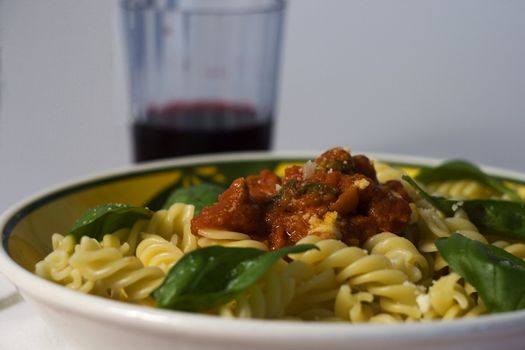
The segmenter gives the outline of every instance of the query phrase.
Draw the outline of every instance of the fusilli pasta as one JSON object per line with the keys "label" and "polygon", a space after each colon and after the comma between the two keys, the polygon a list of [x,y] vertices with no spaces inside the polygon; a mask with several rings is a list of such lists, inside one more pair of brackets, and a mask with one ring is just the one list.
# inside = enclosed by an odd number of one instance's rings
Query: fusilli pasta
{"label": "fusilli pasta", "polygon": [[250,236],[242,233],[231,231],[212,229],[200,229],[199,232],[199,237],[196,244],[200,247],[204,247],[214,245],[218,245],[232,247],[246,247],[255,248],[267,251],[268,249],[267,245],[259,241],[251,239]]}
{"label": "fusilli pasta", "polygon": [[81,240],[79,244],[74,245],[74,240],[72,236],[55,236],[54,241],[56,249],[36,266],[36,273],[43,277],[77,290],[85,292],[125,301],[136,301],[147,298],[154,289],[159,286],[164,277],[164,272],[156,267],[144,267],[137,257],[129,255],[129,245],[125,243],[121,245],[118,237],[106,234],[101,242],[85,236]]}
{"label": "fusilli pasta", "polygon": [[429,288],[428,295],[428,306],[424,311],[423,319],[452,319],[460,317],[476,316],[485,313],[485,309],[474,294],[472,288],[468,286],[462,285],[460,276],[454,272],[440,278]]}
{"label": "fusilli pasta", "polygon": [[[393,260],[399,251],[385,249],[381,254],[374,253],[370,254],[360,248],[347,246],[339,240],[322,240],[315,236],[308,236],[297,243],[315,243],[320,250],[313,250],[290,256],[295,261],[301,261],[313,266],[319,272],[334,272],[336,282],[340,285],[347,285],[348,288],[338,288],[335,296],[341,298],[335,303],[340,307],[335,314],[340,315],[348,315],[347,320],[360,320],[384,313],[390,314],[394,318],[417,319],[421,316],[416,301],[419,290],[410,280],[405,271],[406,265],[402,263],[397,265],[399,269],[395,267],[386,255],[389,251]],[[379,252],[383,248],[375,242]],[[373,295],[373,303],[368,295]],[[352,309],[355,316],[349,315]],[[355,305],[357,309],[348,308]]]}
{"label": "fusilli pasta", "polygon": [[167,273],[169,270],[184,254],[180,248],[158,235],[152,234],[145,234],[143,239],[138,245],[136,251],[136,255],[143,264],[145,266],[155,266]]}
{"label": "fusilli pasta", "polygon": [[144,231],[150,234],[155,234],[160,236],[167,240],[172,242],[185,253],[197,248],[197,240],[191,231],[191,219],[193,218],[194,210],[194,206],[180,203],[175,203],[168,209],[163,209],[156,212],[155,213]]}
{"label": "fusilli pasta", "polygon": [[449,180],[447,181],[430,183],[426,187],[428,190],[432,194],[457,200],[482,199],[493,198],[497,196],[495,192],[486,186],[474,180]]}

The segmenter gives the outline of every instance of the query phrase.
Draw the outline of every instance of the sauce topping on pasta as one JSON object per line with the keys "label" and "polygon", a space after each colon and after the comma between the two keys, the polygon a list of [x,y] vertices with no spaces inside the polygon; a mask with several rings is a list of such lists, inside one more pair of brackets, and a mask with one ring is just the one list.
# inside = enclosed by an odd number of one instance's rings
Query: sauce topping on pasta
{"label": "sauce topping on pasta", "polygon": [[287,168],[282,179],[269,170],[263,170],[261,174],[235,180],[214,205],[203,209],[201,213],[192,220],[192,232],[197,236],[201,229],[222,229],[240,232],[250,235],[254,239],[267,242],[272,250],[295,244],[305,236],[315,235],[325,239],[330,238],[339,239],[350,245],[360,245],[373,235],[386,231],[399,234],[407,227],[411,217],[410,198],[399,181],[395,180],[379,185],[372,162],[364,155],[351,155],[349,151],[343,148],[334,148],[324,153],[312,162],[308,162],[302,166],[295,165]]}

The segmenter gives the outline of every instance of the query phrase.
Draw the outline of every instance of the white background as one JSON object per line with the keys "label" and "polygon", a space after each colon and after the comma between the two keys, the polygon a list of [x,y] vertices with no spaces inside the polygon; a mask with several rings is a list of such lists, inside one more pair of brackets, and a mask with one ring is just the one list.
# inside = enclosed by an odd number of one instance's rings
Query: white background
{"label": "white background", "polygon": [[[379,1],[365,0],[291,0],[288,8],[275,148],[279,150],[319,150],[336,145],[346,145],[355,150],[411,154],[442,158],[463,157],[484,164],[525,171],[523,128],[525,104],[525,2],[506,0]],[[0,0],[1,93],[0,108],[0,211],[17,200],[49,185],[102,170],[119,167],[131,163],[127,121],[127,105],[117,0]]]}

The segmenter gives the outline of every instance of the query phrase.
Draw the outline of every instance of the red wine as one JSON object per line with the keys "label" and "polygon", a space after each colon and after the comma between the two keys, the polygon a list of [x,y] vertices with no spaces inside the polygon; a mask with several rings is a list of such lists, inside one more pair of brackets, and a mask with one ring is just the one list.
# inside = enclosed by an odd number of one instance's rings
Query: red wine
{"label": "red wine", "polygon": [[145,118],[136,120],[133,126],[135,161],[139,162],[149,160],[196,154],[251,150],[266,150],[270,148],[272,129],[272,115],[257,117],[256,111],[248,106],[209,102],[199,102],[188,104],[174,104],[160,110],[156,109],[151,109]]}

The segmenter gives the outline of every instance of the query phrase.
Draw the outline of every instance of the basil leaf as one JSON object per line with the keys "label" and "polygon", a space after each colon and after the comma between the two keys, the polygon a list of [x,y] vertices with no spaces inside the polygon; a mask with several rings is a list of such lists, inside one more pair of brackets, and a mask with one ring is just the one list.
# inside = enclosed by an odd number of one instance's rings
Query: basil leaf
{"label": "basil leaf", "polygon": [[205,182],[188,188],[181,188],[174,190],[162,208],[167,209],[174,203],[180,203],[191,204],[195,206],[195,215],[198,215],[203,208],[212,205],[218,201],[218,196],[225,191],[224,187],[214,184]]}
{"label": "basil leaf", "polygon": [[232,300],[239,293],[254,285],[263,274],[268,271],[277,260],[291,253],[298,253],[316,248],[315,245],[307,244],[287,247],[271,252],[266,252],[253,248],[238,248],[218,246],[214,246],[197,249],[183,256],[171,269],[161,286],[152,293],[152,297],[156,300],[159,307],[187,311],[203,311],[221,305]]}
{"label": "basil leaf", "polygon": [[496,234],[512,238],[525,239],[525,203],[521,202],[514,202],[498,200],[472,200],[457,204],[463,208],[474,225],[482,232],[489,234]]}
{"label": "basil leaf", "polygon": [[500,248],[469,239],[459,234],[455,234],[449,237],[436,240],[436,245],[440,253],[452,269],[460,275],[469,283],[475,287],[488,310],[492,312],[501,312],[525,309],[525,262]]}
{"label": "basil leaf", "polygon": [[87,211],[78,219],[68,233],[69,235],[73,235],[78,242],[82,236],[88,236],[96,239],[101,240],[105,234],[112,233],[122,228],[131,227],[138,219],[150,219],[154,213],[150,210],[142,207],[137,207],[121,204],[103,204]]}
{"label": "basil leaf", "polygon": [[413,187],[415,191],[425,199],[433,206],[448,216],[453,216],[455,212],[461,208],[466,212],[470,220],[480,231],[486,234],[494,234],[512,238],[525,239],[525,203],[500,200],[472,200],[458,201],[450,200],[440,197],[435,197],[428,194],[411,178],[407,176],[403,176],[403,180]]}
{"label": "basil leaf", "polygon": [[150,208],[151,210],[156,211],[163,209],[164,205],[166,204],[168,199],[171,195],[176,189],[180,188],[180,184],[178,180],[175,183],[171,184],[157,193],[151,198],[144,203],[144,207]]}
{"label": "basil leaf", "polygon": [[457,205],[457,201],[448,200],[442,197],[432,196],[424,191],[416,182],[416,181],[407,175],[403,175],[402,178],[405,181],[416,191],[416,193],[426,200],[433,206],[437,209],[444,213],[445,215],[450,216],[454,215]]}
{"label": "basil leaf", "polygon": [[501,182],[484,172],[477,166],[467,161],[461,160],[451,160],[433,168],[422,169],[415,179],[425,184],[450,180],[469,179],[477,181],[490,188],[500,195],[506,194],[511,199],[515,201],[522,201],[522,198],[513,190],[507,187]]}

